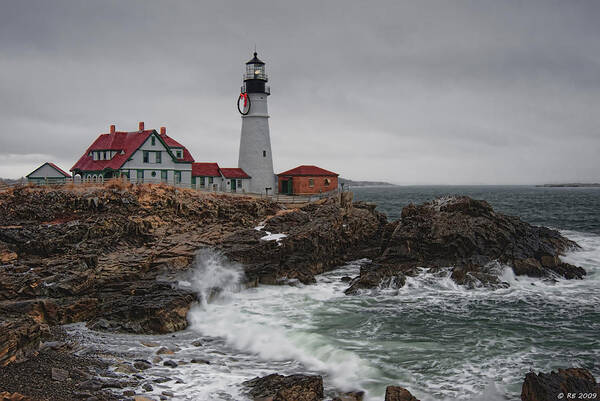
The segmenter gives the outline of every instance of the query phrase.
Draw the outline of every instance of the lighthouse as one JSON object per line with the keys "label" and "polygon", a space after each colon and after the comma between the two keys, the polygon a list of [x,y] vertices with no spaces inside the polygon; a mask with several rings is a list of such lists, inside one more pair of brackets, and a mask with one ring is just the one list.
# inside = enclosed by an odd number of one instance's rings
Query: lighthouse
{"label": "lighthouse", "polygon": [[270,89],[267,85],[268,79],[265,69],[265,63],[258,58],[255,51],[253,58],[246,63],[246,68],[243,78],[243,83],[237,104],[242,120],[238,166],[250,176],[249,192],[263,194],[277,192],[276,181],[273,166],[268,118],[267,98],[270,94]]}

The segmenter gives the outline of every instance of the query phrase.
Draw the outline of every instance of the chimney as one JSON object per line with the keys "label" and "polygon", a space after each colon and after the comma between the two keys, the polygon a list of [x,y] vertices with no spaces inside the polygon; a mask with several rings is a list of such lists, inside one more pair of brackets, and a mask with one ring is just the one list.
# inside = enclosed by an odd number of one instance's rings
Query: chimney
{"label": "chimney", "polygon": [[139,131],[144,131],[144,122],[142,121],[140,122],[139,123]]}
{"label": "chimney", "polygon": [[164,127],[160,127],[160,135],[164,136],[165,134],[166,136],[166,127],[162,126]]}
{"label": "chimney", "polygon": [[114,125],[110,125],[110,134],[114,134],[115,132],[115,125],[113,124]]}

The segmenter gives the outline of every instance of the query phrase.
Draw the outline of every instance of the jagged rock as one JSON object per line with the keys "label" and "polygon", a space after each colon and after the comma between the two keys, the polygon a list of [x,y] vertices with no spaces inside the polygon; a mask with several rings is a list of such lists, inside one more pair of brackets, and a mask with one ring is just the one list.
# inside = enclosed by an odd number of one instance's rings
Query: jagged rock
{"label": "jagged rock", "polygon": [[69,377],[69,372],[63,369],[57,368],[52,368],[51,373],[52,379],[56,381],[64,381],[68,379]]}
{"label": "jagged rock", "polygon": [[354,392],[349,392],[341,394],[333,398],[332,401],[363,401],[364,396],[364,392],[362,391],[352,391]]}
{"label": "jagged rock", "polygon": [[[373,256],[378,248],[379,239],[386,223],[385,216],[360,204],[348,209],[340,207],[340,203],[332,199],[323,201],[318,204],[312,204],[296,209],[283,210],[264,221],[264,228],[260,231],[250,228],[225,236],[218,246],[229,259],[242,263],[249,283],[282,284],[293,278],[305,284],[315,283],[315,276],[352,259]],[[287,234],[280,242],[259,240],[266,232]]]}
{"label": "jagged rock", "polygon": [[567,369],[559,369],[558,372],[542,373],[537,374],[533,372],[527,373],[522,388],[521,401],[540,401],[557,400],[562,393],[561,399],[582,399],[584,398],[568,398],[568,394],[574,394],[578,397],[580,393],[593,394],[598,394],[600,391],[600,387],[593,376],[587,369],[577,368],[571,368]]}
{"label": "jagged rock", "polygon": [[170,349],[166,347],[160,347],[156,352],[157,355],[164,355],[162,354],[168,355],[172,355],[175,353],[174,350]]}
{"label": "jagged rock", "polygon": [[138,371],[138,370],[128,363],[120,363],[116,366],[115,370],[116,372],[128,374],[132,374]]}
{"label": "jagged rock", "polygon": [[385,401],[420,401],[412,395],[408,390],[402,387],[398,386],[389,386],[386,388]]}
{"label": "jagged rock", "polygon": [[0,392],[0,401],[33,401],[33,399],[22,394],[18,393]]}
{"label": "jagged rock", "polygon": [[176,273],[192,266],[197,249],[220,242],[226,235],[250,227],[281,209],[276,203],[266,199],[218,196],[160,186],[131,186],[124,184],[110,184],[100,188],[86,187],[62,188],[20,187],[0,193],[0,214],[3,220],[0,229],[0,317],[0,365],[24,359],[37,352],[39,340],[48,326],[85,321],[92,329],[141,333],[166,333],[184,329],[187,325],[186,314],[197,296],[193,291],[177,289]]}
{"label": "jagged rock", "polygon": [[350,295],[356,294],[360,289],[368,289],[380,287],[385,288],[400,288],[404,286],[406,282],[406,277],[403,272],[397,270],[389,266],[375,265],[370,264],[361,266],[359,276],[350,282],[350,287],[345,290],[345,294]]}
{"label": "jagged rock", "polygon": [[487,202],[462,196],[443,198],[419,205],[409,205],[402,209],[401,219],[386,226],[381,239],[380,253],[374,260],[373,266],[361,270],[361,276],[353,281],[347,293],[355,293],[357,288],[371,288],[379,286],[381,282],[410,271],[416,267],[435,269],[442,267],[452,267],[452,280],[470,287],[484,286],[499,287],[507,286],[499,278],[498,264],[513,266],[514,274],[538,277],[551,277],[557,275],[568,279],[581,278],[586,274],[583,269],[560,261],[559,255],[577,245],[554,230],[529,225],[518,218],[495,212]]}
{"label": "jagged rock", "polygon": [[192,358],[190,362],[196,364],[210,364],[210,361],[207,360],[194,358],[193,360]]}
{"label": "jagged rock", "polygon": [[458,266],[453,269],[451,276],[452,280],[458,284],[463,285],[469,288],[475,288],[483,286],[493,288],[505,288],[509,287],[509,284],[501,281],[499,277],[503,267],[496,262],[491,262],[481,266],[472,264],[468,264],[463,266]]}
{"label": "jagged rock", "polygon": [[241,383],[250,388],[249,394],[254,400],[267,399],[271,397],[273,401],[320,401],[323,397],[323,381],[321,376],[299,375],[284,376],[277,374],[273,374],[263,377],[258,377]]}
{"label": "jagged rock", "polygon": [[136,360],[133,365],[136,369],[141,370],[146,370],[152,367],[152,364],[149,362],[145,360]]}
{"label": "jagged rock", "polygon": [[170,360],[166,360],[168,361],[163,362],[163,365],[169,367],[174,368],[178,366],[178,364],[174,361]]}

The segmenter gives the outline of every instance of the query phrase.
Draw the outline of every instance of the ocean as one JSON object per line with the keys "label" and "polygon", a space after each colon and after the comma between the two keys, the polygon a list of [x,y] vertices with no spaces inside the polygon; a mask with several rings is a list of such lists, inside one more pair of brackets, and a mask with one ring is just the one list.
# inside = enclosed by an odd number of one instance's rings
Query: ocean
{"label": "ocean", "polygon": [[[157,365],[143,374],[172,379],[163,383],[153,383],[155,395],[168,388],[179,400],[246,400],[240,383],[247,379],[272,373],[311,373],[323,375],[327,393],[331,395],[333,388],[365,391],[367,401],[382,401],[387,385],[402,385],[423,401],[444,400],[518,400],[524,376],[531,370],[547,372],[555,368],[586,367],[598,378],[600,373],[600,188],[548,188],[524,186],[413,186],[395,187],[352,188],[356,200],[374,202],[391,220],[399,218],[403,205],[430,200],[438,196],[459,194],[487,200],[497,211],[521,217],[524,221],[557,229],[583,247],[568,254],[562,260],[584,267],[589,275],[583,280],[559,280],[555,283],[514,276],[509,268],[504,269],[502,277],[511,287],[503,289],[465,289],[446,277],[434,277],[424,271],[399,290],[379,289],[352,296],[343,295],[347,284],[340,281],[340,277],[357,275],[362,261],[355,261],[318,277],[315,286],[263,286],[244,290],[240,288],[241,268],[210,252],[203,252],[198,256],[193,278],[179,283],[204,294],[215,284],[226,289],[219,297],[193,307],[188,316],[191,327],[172,336],[147,336],[95,333],[77,323],[68,329],[90,346],[90,350],[115,352],[127,357],[152,358],[154,350],[141,345],[140,341],[156,341],[179,349],[176,360],[204,359],[211,364],[182,363],[175,369]],[[204,343],[200,348],[191,344],[198,338]]]}

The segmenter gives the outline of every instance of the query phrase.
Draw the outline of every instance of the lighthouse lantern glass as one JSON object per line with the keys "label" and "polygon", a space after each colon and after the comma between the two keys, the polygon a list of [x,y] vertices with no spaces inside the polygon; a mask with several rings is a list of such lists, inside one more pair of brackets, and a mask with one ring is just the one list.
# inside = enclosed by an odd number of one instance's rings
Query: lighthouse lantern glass
{"label": "lighthouse lantern glass", "polygon": [[264,64],[247,64],[246,67],[246,79],[266,79],[265,67]]}

